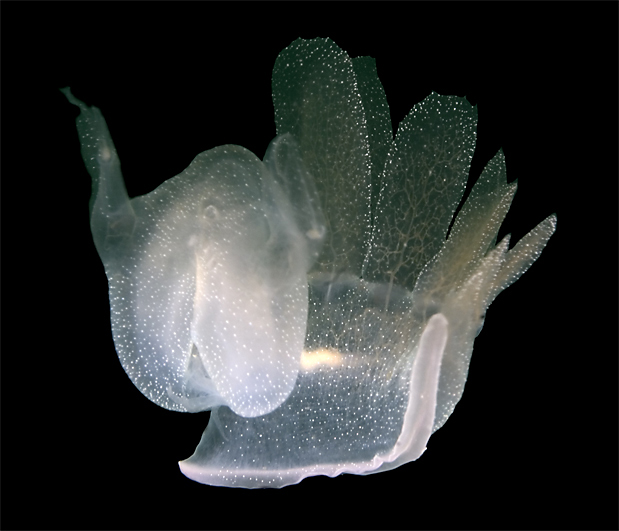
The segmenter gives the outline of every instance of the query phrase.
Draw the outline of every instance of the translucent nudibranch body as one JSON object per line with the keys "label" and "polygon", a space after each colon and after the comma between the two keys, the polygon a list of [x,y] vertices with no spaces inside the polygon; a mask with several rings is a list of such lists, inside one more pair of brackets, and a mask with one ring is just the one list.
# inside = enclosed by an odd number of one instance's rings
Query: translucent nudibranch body
{"label": "translucent nudibranch body", "polygon": [[92,236],[108,276],[114,341],[121,364],[137,388],[154,403],[173,411],[214,411],[194,455],[179,464],[187,477],[206,484],[250,488],[287,486],[312,475],[367,474],[389,470],[420,457],[432,433],[443,425],[462,396],[474,343],[489,304],[537,259],[555,229],[556,216],[549,216],[510,249],[508,237],[497,243],[498,230],[511,204],[517,185],[507,183],[504,155],[500,152],[489,162],[446,236],[464,191],[475,146],[477,111],[464,98],[432,94],[414,107],[392,136],[389,107],[372,58],[351,58],[329,39],[297,40],[280,53],[273,70],[273,96],[277,134],[262,161],[243,147],[226,145],[199,154],[185,171],[144,196],[128,198],[116,151],[100,111],[77,100],[67,88],[62,91],[81,111],[77,121],[84,161],[92,178],[91,220]]}

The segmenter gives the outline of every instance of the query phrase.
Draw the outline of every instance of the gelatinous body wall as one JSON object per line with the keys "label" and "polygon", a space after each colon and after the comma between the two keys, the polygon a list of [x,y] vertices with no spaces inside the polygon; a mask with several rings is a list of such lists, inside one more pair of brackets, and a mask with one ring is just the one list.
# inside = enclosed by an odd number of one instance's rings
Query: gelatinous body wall
{"label": "gelatinous body wall", "polygon": [[286,486],[311,475],[367,474],[391,469],[421,456],[431,433],[444,424],[462,395],[474,342],[489,304],[534,262],[555,229],[554,215],[542,222],[510,250],[507,238],[497,244],[496,236],[516,190],[515,184],[507,184],[502,152],[490,161],[454,223],[448,240],[446,234],[465,187],[475,143],[476,111],[465,99],[432,94],[412,109],[392,139],[388,105],[371,57],[351,58],[328,39],[296,40],[280,54],[272,76],[277,135],[262,161],[242,147],[224,146],[199,154],[186,170],[149,194],[128,200],[115,150],[100,112],[67,95],[82,111],[78,121],[84,159],[93,179],[91,222],[94,240],[108,274],[115,346],[125,370],[140,391],[162,407],[180,411],[214,410],[194,455],[180,464],[184,475],[206,484],[245,487]]}

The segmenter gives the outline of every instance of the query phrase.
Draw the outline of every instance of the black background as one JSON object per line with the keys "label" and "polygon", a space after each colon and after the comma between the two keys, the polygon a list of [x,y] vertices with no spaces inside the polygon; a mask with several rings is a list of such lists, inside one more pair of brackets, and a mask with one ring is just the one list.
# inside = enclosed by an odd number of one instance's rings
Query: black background
{"label": "black background", "polygon": [[[2,421],[2,528],[617,528],[617,4],[422,4],[322,3],[300,4],[184,3],[2,3],[2,248],[3,252]],[[270,82],[275,57],[296,38],[330,37],[351,56],[375,56],[395,125],[431,91],[466,96],[479,107],[478,151],[471,171],[473,179],[501,145],[505,151],[509,181],[518,179],[519,189],[499,236],[512,233],[512,244],[552,212],[558,215],[557,230],[538,262],[493,303],[475,347],[464,397],[445,426],[433,435],[422,458],[390,472],[368,476],[313,477],[285,489],[252,491],[195,484],[180,473],[177,462],[193,454],[209,415],[169,413],[146,400],[129,381],[116,357],[110,329],[106,276],[91,239],[88,220],[89,178],[81,160],[74,120],[78,112],[57,89],[69,85],[77,97],[102,109],[118,151],[130,196],[144,194],[183,170],[198,153],[221,144],[240,144],[262,157],[275,132]]]}

